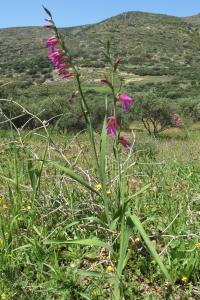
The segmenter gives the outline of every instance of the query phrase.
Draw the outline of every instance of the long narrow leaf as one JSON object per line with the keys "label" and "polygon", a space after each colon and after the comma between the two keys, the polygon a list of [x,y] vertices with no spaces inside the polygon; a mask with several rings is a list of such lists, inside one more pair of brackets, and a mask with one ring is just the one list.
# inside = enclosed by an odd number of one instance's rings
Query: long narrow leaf
{"label": "long narrow leaf", "polygon": [[12,250],[12,252],[18,251],[19,250],[23,250],[29,248],[33,247],[32,246],[32,244],[27,244],[22,246],[21,246]]}
{"label": "long narrow leaf", "polygon": [[155,249],[152,243],[144,229],[138,217],[134,214],[130,215],[130,213],[128,216],[130,220],[135,226],[139,232],[147,246],[151,254],[154,258],[160,267],[162,271],[168,280],[171,282],[172,280],[167,270],[162,262],[162,261]]}
{"label": "long narrow leaf", "polygon": [[[5,180],[14,184],[16,184],[16,181],[12,179],[0,174],[0,177]],[[18,185],[22,186],[20,187],[27,188],[27,186],[20,184]]]}
{"label": "long narrow leaf", "polygon": [[106,228],[108,228],[107,223],[106,223],[97,217],[93,216],[95,217],[91,216],[93,217],[86,217],[81,220],[85,221],[83,220],[88,221],[92,221],[100,224]]}
{"label": "long narrow leaf", "polygon": [[101,135],[100,150],[100,155],[99,159],[101,175],[102,182],[106,183],[105,178],[106,180],[105,171],[105,164],[106,148],[107,137],[106,126],[107,118],[105,117],[104,121]]}
{"label": "long narrow leaf", "polygon": [[[106,153],[107,135],[106,125],[107,121],[107,117],[105,116],[102,130],[101,137],[100,147],[99,164],[100,174],[102,187],[104,204],[104,207],[106,218],[109,224],[110,215],[109,217],[108,199],[106,192],[106,168],[105,164],[106,158]],[[107,104],[106,105],[107,107]]]}
{"label": "long narrow leaf", "polygon": [[88,300],[92,300],[89,296],[82,292],[80,292],[79,295],[84,299]]}
{"label": "long narrow leaf", "polygon": [[78,175],[70,169],[61,165],[58,164],[54,162],[49,162],[52,164],[57,168],[64,172],[66,175],[73,179],[77,182],[91,191],[99,195],[100,197],[100,195],[87,181],[86,182],[84,178],[79,175]]}
{"label": "long narrow leaf", "polygon": [[128,198],[128,200],[124,203],[128,204],[128,202],[137,196],[141,194],[147,190],[151,185],[151,183],[150,183],[146,185],[138,191]]}
{"label": "long narrow leaf", "polygon": [[81,270],[79,268],[78,273],[78,274],[84,277],[89,277],[104,278],[108,279],[110,281],[114,282],[116,281],[116,277],[114,275],[103,273],[93,271]]}
{"label": "long narrow leaf", "polygon": [[48,144],[47,142],[46,147],[44,153],[43,158],[41,162],[40,168],[38,174],[37,183],[34,193],[35,193],[34,197],[35,199],[35,195],[36,197],[38,191],[40,187],[41,178],[43,170],[44,164],[46,160],[46,157],[48,149]]}
{"label": "long narrow leaf", "polygon": [[124,224],[121,224],[120,239],[120,247],[118,263],[117,268],[118,277],[120,278],[121,276],[126,263],[126,256],[127,252],[128,244],[130,233],[129,227]]}
{"label": "long narrow leaf", "polygon": [[52,240],[44,242],[46,244],[75,244],[82,245],[93,246],[97,246],[103,248],[105,248],[112,252],[113,251],[112,247],[108,244],[98,239],[94,238],[90,239],[72,240],[60,241],[56,241]]}

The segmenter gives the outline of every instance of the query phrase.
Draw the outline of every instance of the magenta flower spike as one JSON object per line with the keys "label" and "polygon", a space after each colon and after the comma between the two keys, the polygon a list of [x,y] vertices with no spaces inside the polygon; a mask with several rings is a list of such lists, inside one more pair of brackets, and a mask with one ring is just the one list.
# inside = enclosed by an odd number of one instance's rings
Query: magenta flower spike
{"label": "magenta flower spike", "polygon": [[126,149],[124,150],[129,150],[131,146],[129,142],[128,141],[128,137],[126,136],[121,136],[119,139],[119,143]]}
{"label": "magenta flower spike", "polygon": [[131,105],[134,101],[131,97],[126,94],[119,94],[119,99],[122,105],[122,109],[126,111],[129,111]]}
{"label": "magenta flower spike", "polygon": [[[58,74],[62,79],[67,78],[74,76],[74,74],[67,71],[71,66],[71,65],[66,64],[65,61],[68,61],[68,57],[69,58],[65,53],[64,49],[56,48],[57,44],[59,44],[60,41],[58,37],[56,36],[54,36],[46,40],[46,45],[48,48],[48,58],[51,62],[56,70],[57,70]],[[52,19],[44,19],[49,23],[44,26],[47,28],[56,28]],[[51,13],[45,8],[44,8],[48,15],[51,16]]]}
{"label": "magenta flower spike", "polygon": [[107,133],[111,135],[113,137],[115,137],[117,134],[117,129],[121,127],[118,124],[115,116],[112,116],[108,118],[107,129]]}

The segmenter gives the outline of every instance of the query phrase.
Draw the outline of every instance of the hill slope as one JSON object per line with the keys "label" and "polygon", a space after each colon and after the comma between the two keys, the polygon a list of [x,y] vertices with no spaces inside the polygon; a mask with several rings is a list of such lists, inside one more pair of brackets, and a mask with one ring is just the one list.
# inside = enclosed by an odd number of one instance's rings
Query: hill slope
{"label": "hill slope", "polygon": [[184,20],[189,23],[191,24],[195,24],[200,25],[200,12],[199,14],[192,16],[183,18],[183,20]]}
{"label": "hill slope", "polygon": [[[114,51],[119,54],[122,59],[122,69],[124,68],[132,73],[143,75],[151,75],[176,74],[177,70],[182,72],[189,68],[199,68],[200,64],[199,50],[200,48],[200,29],[196,22],[190,20],[200,20],[199,16],[187,18],[180,18],[171,16],[138,12],[127,12],[93,25],[66,28],[60,29],[67,43],[73,54],[82,66],[101,67],[104,65],[103,59],[100,54],[100,45],[98,40],[110,40],[113,46]],[[26,27],[22,28],[0,29],[0,77],[19,77],[25,80],[39,80],[42,82],[51,76],[51,66],[47,59],[47,51],[44,46],[45,39],[49,36],[49,32],[45,29],[40,27]]]}

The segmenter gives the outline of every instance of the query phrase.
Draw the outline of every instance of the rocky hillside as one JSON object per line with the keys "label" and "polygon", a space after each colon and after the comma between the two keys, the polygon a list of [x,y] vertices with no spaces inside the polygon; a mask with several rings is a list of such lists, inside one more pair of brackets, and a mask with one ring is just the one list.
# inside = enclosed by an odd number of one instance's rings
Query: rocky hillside
{"label": "rocky hillside", "polygon": [[[187,18],[180,18],[171,16],[138,12],[127,12],[103,21],[98,24],[68,28],[62,28],[61,31],[65,39],[68,46],[80,65],[89,67],[98,68],[104,66],[104,62],[100,52],[100,47],[99,40],[110,40],[113,46],[114,51],[119,54],[122,59],[122,70],[125,69],[129,72],[141,75],[163,75],[174,74],[197,70],[200,66],[200,57],[199,53],[200,47],[200,15],[194,16]],[[0,78],[6,78],[19,77],[25,80],[32,80],[36,82],[42,82],[51,77],[52,70],[49,62],[47,59],[47,51],[44,46],[44,41],[49,35],[48,30],[40,27],[25,27],[21,28],[0,29]]]}

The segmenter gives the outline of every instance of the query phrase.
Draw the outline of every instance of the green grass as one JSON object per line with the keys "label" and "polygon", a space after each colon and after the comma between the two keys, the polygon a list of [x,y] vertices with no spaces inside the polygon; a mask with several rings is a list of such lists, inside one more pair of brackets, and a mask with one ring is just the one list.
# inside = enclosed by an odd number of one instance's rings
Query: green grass
{"label": "green grass", "polygon": [[[55,168],[47,161],[54,159],[64,162],[59,153],[64,154],[67,159],[66,166],[72,165],[74,170],[91,183],[94,189],[97,183],[95,176],[95,171],[89,149],[83,133],[75,139],[71,136],[52,135],[55,145],[50,144],[45,157],[45,141],[39,136],[32,136],[22,147],[17,136],[10,132],[1,132],[1,151],[0,174],[1,195],[0,200],[0,294],[2,299],[110,299],[113,287],[112,274],[115,257],[110,258],[109,251],[104,247],[91,246],[89,241],[83,245],[69,243],[72,239],[82,240],[97,237],[101,240],[105,239],[106,229],[98,223],[98,219],[102,212],[102,208],[99,199],[67,177],[63,171]],[[128,247],[129,260],[123,276],[124,298],[129,300],[136,299],[187,299],[198,299],[199,287],[199,233],[200,169],[199,152],[200,146],[198,125],[192,127],[187,138],[177,139],[177,132],[173,130],[159,139],[148,138],[145,133],[141,132],[136,133],[135,147],[129,163],[136,162],[129,170],[129,187],[130,209],[138,215],[151,240],[173,278],[174,284],[167,288],[160,270],[149,253],[142,238],[135,228],[129,240]],[[108,195],[110,203],[115,203],[115,184]],[[111,174],[114,172],[114,161],[112,155],[108,151]],[[45,158],[44,166],[41,161]],[[93,273],[89,272],[98,272],[98,276]]]}

